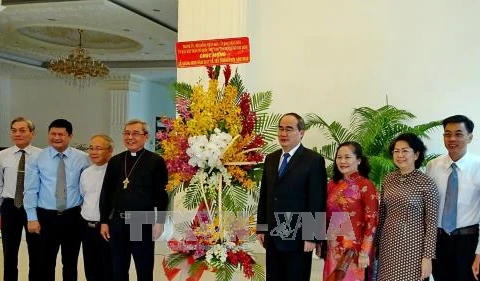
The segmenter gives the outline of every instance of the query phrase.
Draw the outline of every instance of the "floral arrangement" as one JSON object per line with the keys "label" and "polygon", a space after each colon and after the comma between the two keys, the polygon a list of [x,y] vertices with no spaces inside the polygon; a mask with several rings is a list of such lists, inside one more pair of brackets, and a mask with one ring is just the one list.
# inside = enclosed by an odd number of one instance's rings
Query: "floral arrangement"
{"label": "floral arrangement", "polygon": [[173,195],[180,191],[186,191],[182,202],[185,208],[198,211],[194,221],[175,226],[182,238],[169,241],[168,245],[173,252],[163,263],[167,278],[172,281],[180,272],[188,275],[187,281],[200,280],[204,270],[215,272],[217,280],[230,280],[236,270],[241,270],[246,278],[254,280],[265,280],[264,269],[256,262],[249,249],[256,240],[255,229],[256,206],[251,202],[258,202],[258,186],[264,154],[277,148],[266,143],[275,139],[280,114],[265,113],[272,101],[272,92],[248,94],[238,73],[231,77],[232,70],[228,65],[223,68],[224,83],[219,83],[220,66],[207,67],[209,80],[206,90],[200,83],[194,86],[182,83],[176,84],[176,103],[177,117],[173,119],[164,118],[162,122],[166,127],[166,131],[157,134],[157,138],[161,143],[161,153],[166,162],[169,173],[167,191]]}

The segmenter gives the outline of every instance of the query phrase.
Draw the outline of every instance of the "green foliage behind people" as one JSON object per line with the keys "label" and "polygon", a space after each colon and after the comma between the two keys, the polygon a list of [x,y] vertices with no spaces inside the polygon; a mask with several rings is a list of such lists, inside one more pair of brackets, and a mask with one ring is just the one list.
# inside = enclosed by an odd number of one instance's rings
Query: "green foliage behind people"
{"label": "green foliage behind people", "polygon": [[[395,169],[389,150],[389,145],[394,138],[401,133],[410,132],[414,133],[423,139],[429,139],[428,134],[441,125],[441,120],[432,121],[427,123],[414,126],[406,125],[416,118],[414,114],[390,105],[386,105],[376,109],[365,107],[355,108],[351,116],[349,128],[344,127],[340,122],[334,121],[329,124],[322,118],[314,113],[308,113],[305,119],[307,128],[317,128],[323,133],[331,143],[325,145],[316,150],[326,159],[332,161],[328,169],[330,176],[334,162],[335,152],[338,145],[346,141],[355,141],[361,144],[364,152],[369,159],[371,167],[370,178],[375,185],[379,188],[385,175]],[[423,164],[425,164],[439,155],[435,154],[428,154]]]}

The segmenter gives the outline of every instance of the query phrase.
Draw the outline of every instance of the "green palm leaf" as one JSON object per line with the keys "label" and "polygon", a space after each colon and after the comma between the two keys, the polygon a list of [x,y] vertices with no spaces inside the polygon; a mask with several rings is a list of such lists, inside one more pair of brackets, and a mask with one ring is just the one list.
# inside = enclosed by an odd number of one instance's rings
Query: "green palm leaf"
{"label": "green palm leaf", "polygon": [[332,140],[339,144],[348,141],[355,139],[355,136],[349,130],[345,128],[337,121],[335,121],[330,124],[329,125],[326,121],[316,114],[311,113],[306,115],[305,122],[307,130],[314,127],[321,129],[319,130],[328,138],[326,139]]}
{"label": "green palm leaf", "polygon": [[427,156],[426,154],[424,161],[422,163],[422,167],[425,167],[429,161],[430,161],[440,156],[442,154],[428,154]]}
{"label": "green palm leaf", "polygon": [[418,125],[413,127],[415,133],[422,136],[424,138],[429,139],[428,133],[429,134],[438,129],[438,127],[442,125],[442,120],[436,120],[438,121],[433,121],[423,124]]}
{"label": "green palm leaf", "polygon": [[174,225],[175,231],[182,235],[185,234],[192,229],[192,225],[191,221],[183,221],[185,222],[178,223]]}
{"label": "green palm leaf", "polygon": [[395,170],[396,169],[394,165],[392,160],[381,156],[371,156],[369,157],[369,161],[371,168],[371,170],[369,176],[370,179],[379,190],[381,188],[381,184],[386,174]]}
{"label": "green palm leaf", "polygon": [[324,127],[328,127],[328,123],[322,118],[316,114],[314,113],[308,113],[305,117],[305,125],[307,130],[314,127],[321,129]]}
{"label": "green palm leaf", "polygon": [[173,253],[169,255],[168,256],[166,259],[166,264],[167,268],[173,268],[177,266],[191,255],[187,254],[189,253]]}
{"label": "green palm leaf", "polygon": [[282,115],[280,114],[275,114],[259,113],[257,116],[257,121],[254,127],[254,132],[257,134],[262,135],[265,141],[268,142],[275,141],[277,138],[278,125]]}
{"label": "green palm leaf", "polygon": [[328,126],[329,133],[330,131],[330,136],[335,142],[340,143],[353,140],[355,137],[350,131],[342,126],[339,122],[335,121]]}
{"label": "green palm leaf", "polygon": [[198,258],[190,267],[188,271],[189,276],[194,276],[198,271],[203,269],[205,265],[205,260],[203,259],[198,260]]}
{"label": "green palm leaf", "polygon": [[177,98],[190,99],[191,96],[193,92],[193,90],[192,86],[186,83],[182,82],[175,82],[174,85],[175,93],[175,97]]}
{"label": "green palm leaf", "polygon": [[237,186],[228,186],[224,188],[224,195],[223,206],[225,210],[235,212],[243,210],[247,207],[248,198],[248,194],[246,193],[244,188]]}
{"label": "green palm leaf", "polygon": [[270,90],[266,92],[261,92],[253,94],[251,98],[251,111],[255,112],[258,114],[259,112],[268,110],[273,100],[272,98],[273,94]]}
{"label": "green palm leaf", "polygon": [[190,184],[188,188],[186,188],[185,197],[183,201],[183,204],[186,209],[191,210],[192,210],[198,207],[201,201],[202,202],[203,200],[202,193],[198,184]]}
{"label": "green palm leaf", "polygon": [[237,89],[237,94],[236,103],[238,104],[240,96],[245,92],[245,87],[241,78],[236,69],[234,76],[230,79],[230,80],[229,84],[233,86]]}
{"label": "green palm leaf", "polygon": [[273,141],[272,142],[265,145],[264,145],[260,151],[263,154],[269,154],[279,149],[280,149],[280,147],[278,143]]}
{"label": "green palm leaf", "polygon": [[252,279],[252,281],[265,281],[266,279],[266,275],[264,267],[262,265],[255,263],[252,268],[253,270],[254,275]]}
{"label": "green palm leaf", "polygon": [[336,149],[338,145],[339,144],[335,142],[323,146],[318,150],[316,151],[326,159],[332,161],[334,161]]}
{"label": "green palm leaf", "polygon": [[[319,151],[327,160],[333,161],[336,147],[339,143],[352,140],[361,144],[364,154],[369,158],[371,169],[370,178],[378,188],[386,174],[396,169],[390,155],[390,144],[400,133],[412,132],[422,138],[428,138],[428,135],[441,125],[441,121],[432,121],[427,123],[414,126],[407,125],[415,118],[415,115],[405,110],[399,109],[390,105],[386,105],[376,109],[365,107],[361,107],[354,109],[350,119],[350,126],[348,129],[343,127],[340,123],[335,121],[330,124],[316,114],[312,113],[306,115],[306,125],[310,128],[318,128],[332,143],[322,146]],[[427,155],[425,163],[434,158],[435,155],[431,156]]]}
{"label": "green palm leaf", "polygon": [[216,276],[216,281],[231,281],[236,270],[236,268],[232,265],[228,263],[219,263],[217,269],[215,276]]}

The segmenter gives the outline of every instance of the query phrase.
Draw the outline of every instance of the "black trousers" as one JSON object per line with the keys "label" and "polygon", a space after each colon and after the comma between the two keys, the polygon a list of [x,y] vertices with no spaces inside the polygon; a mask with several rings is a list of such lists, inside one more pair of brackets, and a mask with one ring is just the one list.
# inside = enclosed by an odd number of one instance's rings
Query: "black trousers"
{"label": "black trousers", "polygon": [[114,277],[114,281],[129,281],[129,271],[132,255],[134,260],[137,277],[137,281],[153,281],[154,255],[154,242],[152,238],[152,225],[142,225],[142,241],[131,241],[130,236],[130,224],[125,224],[124,220],[116,215],[109,223],[110,239],[110,244],[113,261]]}
{"label": "black trousers", "polygon": [[82,245],[84,264],[85,276],[87,281],[113,281],[113,266],[110,251],[110,247],[108,242],[104,240],[100,233],[100,223],[94,223],[83,220],[83,230]]}
{"label": "black trousers", "polygon": [[437,238],[436,251],[436,259],[433,260],[433,276],[435,281],[474,281],[475,279],[473,275],[471,267],[475,258],[475,252],[478,240],[478,234],[458,235],[451,235],[440,233]]}
{"label": "black trousers", "polygon": [[55,211],[37,208],[37,214],[41,229],[40,235],[43,245],[43,251],[44,267],[42,271],[42,280],[47,281],[55,281],[55,272],[57,256],[58,252],[61,246],[62,263],[63,267],[62,277],[63,275],[63,281],[77,281],[78,277],[77,267],[81,241],[82,237],[82,218],[80,214],[80,207],[76,207],[63,211],[61,214]]}
{"label": "black trousers", "polygon": [[25,211],[23,207],[17,209],[14,205],[14,200],[10,198],[5,198],[1,206],[1,214],[2,224],[1,229],[2,235],[3,257],[3,281],[18,281],[18,256],[22,235],[23,228],[25,229],[27,245],[29,256],[29,281],[41,280],[40,270],[42,269],[41,263],[41,258],[35,258],[35,254],[39,252],[36,248],[40,246],[40,238],[38,234],[30,234],[27,229],[27,220]]}
{"label": "black trousers", "polygon": [[310,281],[312,261],[312,252],[297,251],[281,251],[275,246],[274,239],[270,239],[269,243],[266,249],[266,281]]}

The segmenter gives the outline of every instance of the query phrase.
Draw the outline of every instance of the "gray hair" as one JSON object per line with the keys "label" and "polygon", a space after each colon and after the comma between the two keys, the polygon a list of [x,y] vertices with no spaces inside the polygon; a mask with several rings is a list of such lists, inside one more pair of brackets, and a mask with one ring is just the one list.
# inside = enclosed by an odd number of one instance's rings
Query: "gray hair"
{"label": "gray hair", "polygon": [[114,142],[113,139],[109,136],[105,134],[95,134],[97,135],[93,135],[90,139],[91,140],[98,137],[99,138],[100,138],[107,142],[108,148],[112,148],[113,150],[114,146]]}
{"label": "gray hair", "polygon": [[142,125],[142,129],[145,134],[149,134],[149,132],[150,130],[148,125],[147,122],[144,121],[140,119],[138,119],[134,118],[136,119],[132,119],[128,121],[127,121],[124,127],[124,130],[127,126],[135,124],[140,124]]}
{"label": "gray hair", "polygon": [[24,117],[16,117],[16,118],[12,120],[10,124],[10,128],[12,128],[14,123],[21,122],[26,122],[28,127],[31,133],[35,131],[35,124],[31,120]]}

